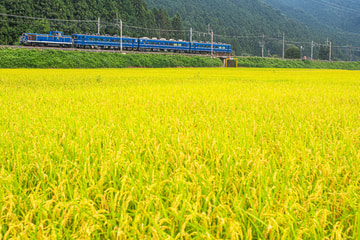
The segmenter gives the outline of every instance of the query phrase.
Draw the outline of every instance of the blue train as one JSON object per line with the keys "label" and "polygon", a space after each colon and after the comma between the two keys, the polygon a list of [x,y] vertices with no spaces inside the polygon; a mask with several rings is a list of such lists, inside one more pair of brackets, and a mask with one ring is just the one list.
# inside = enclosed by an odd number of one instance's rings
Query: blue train
{"label": "blue train", "polygon": [[117,36],[99,35],[78,34],[68,35],[63,35],[63,33],[59,31],[50,31],[50,34],[24,33],[20,39],[20,43],[27,46],[49,46],[64,47],[87,48],[114,49],[120,49],[122,44],[123,50],[148,51],[168,51],[175,52],[198,53],[211,53],[212,48],[214,54],[231,54],[231,45],[227,44],[215,43],[212,44],[208,42],[207,43],[201,42],[188,42],[181,40],[177,40],[169,39],[171,40],[151,38],[153,39],[145,38],[139,38],[123,37],[121,42],[121,38]]}

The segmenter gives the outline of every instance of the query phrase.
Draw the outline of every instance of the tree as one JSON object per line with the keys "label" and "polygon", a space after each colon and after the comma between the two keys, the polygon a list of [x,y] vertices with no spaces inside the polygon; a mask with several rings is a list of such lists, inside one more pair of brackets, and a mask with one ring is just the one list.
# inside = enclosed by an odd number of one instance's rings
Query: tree
{"label": "tree", "polygon": [[[7,21],[7,17],[5,16],[0,16],[0,42],[4,44],[9,44],[9,36],[8,29],[9,27]],[[6,13],[6,10],[4,6],[0,5],[0,13]]]}
{"label": "tree", "polygon": [[300,59],[301,57],[301,53],[299,48],[295,46],[288,48],[285,52],[285,58],[290,59]]}
{"label": "tree", "polygon": [[[168,30],[172,29],[171,22],[171,20],[168,13],[166,9],[160,9],[159,12],[159,20],[158,24],[160,28],[160,29],[164,29]],[[171,37],[171,33],[168,31],[160,31],[161,38],[162,37],[169,38]]]}
{"label": "tree", "polygon": [[[175,16],[173,17],[171,21],[172,27],[172,29],[177,30],[183,30],[183,27],[181,17],[179,13],[177,12]],[[180,31],[176,32],[175,31],[173,35],[174,37],[175,38],[180,39],[184,39],[184,32]]]}
{"label": "tree", "polygon": [[327,46],[320,46],[319,55],[319,59],[322,60],[329,60],[329,47]]}

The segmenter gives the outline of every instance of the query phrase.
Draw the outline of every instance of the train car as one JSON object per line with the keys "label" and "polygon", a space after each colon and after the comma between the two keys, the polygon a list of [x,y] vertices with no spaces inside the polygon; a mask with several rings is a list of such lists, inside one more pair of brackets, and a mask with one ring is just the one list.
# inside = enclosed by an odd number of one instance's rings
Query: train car
{"label": "train car", "polygon": [[219,54],[220,53],[225,53],[230,54],[232,50],[231,45],[227,44],[221,44],[215,43],[217,44],[213,44],[214,52],[215,53]]}
{"label": "train car", "polygon": [[142,51],[163,51],[184,52],[189,52],[190,48],[190,43],[182,40],[177,40],[177,41],[172,39],[168,40],[164,39],[155,39],[157,38],[150,39],[145,37],[139,39],[139,50]]}
{"label": "train car", "polygon": [[[117,36],[92,35],[80,34],[74,34],[72,35],[74,47],[81,48],[93,48],[114,49],[120,49],[121,45],[120,40],[121,42],[121,38]],[[138,48],[139,41],[137,38],[123,37],[122,40],[122,46],[124,50],[137,50]]]}
{"label": "train car", "polygon": [[[118,36],[98,35],[80,34],[74,34],[70,36],[65,35],[61,32],[57,31],[50,31],[50,34],[25,33],[21,36],[20,43],[29,46],[52,46],[65,47],[90,48],[113,49],[121,49],[121,38]],[[214,54],[231,54],[231,45],[218,43],[213,43],[213,45],[209,42],[206,43],[202,42],[188,42],[181,40],[172,40],[174,39],[167,40],[163,38],[159,39],[155,38],[151,39],[145,37],[140,39],[128,37],[122,37],[122,46],[123,50],[155,51],[183,52],[188,53],[199,53],[210,54],[212,50]]]}
{"label": "train car", "polygon": [[63,35],[63,33],[59,31],[50,31],[49,34],[28,33],[23,33],[20,39],[20,43],[27,46],[48,46],[67,47],[71,47],[72,45],[72,37],[67,35]]}
{"label": "train car", "polygon": [[212,47],[213,49],[213,54],[224,53],[231,53],[231,45],[225,44],[213,43],[213,48],[212,45],[212,44],[208,42],[207,43],[199,42],[192,42],[190,52],[193,53],[211,53]]}

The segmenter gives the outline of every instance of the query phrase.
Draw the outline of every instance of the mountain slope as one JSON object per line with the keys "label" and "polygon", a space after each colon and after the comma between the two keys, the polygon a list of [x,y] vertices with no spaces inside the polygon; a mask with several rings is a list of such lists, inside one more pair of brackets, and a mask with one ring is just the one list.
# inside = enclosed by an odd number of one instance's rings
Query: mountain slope
{"label": "mountain slope", "polygon": [[[205,31],[208,25],[218,34],[237,35],[262,35],[263,33],[268,36],[278,37],[285,31],[287,39],[301,41],[307,41],[324,39],[328,36],[336,35],[329,29],[319,27],[316,31],[311,28],[285,16],[280,10],[276,10],[271,6],[259,0],[199,0],[195,1],[191,0],[146,0],[150,8],[155,7],[159,7],[167,9],[171,17],[178,11],[183,18],[184,27],[198,29],[196,30]],[[244,40],[224,39],[219,39],[225,41],[229,41],[234,45],[238,52],[245,53],[258,54],[259,48],[259,39],[252,41],[249,40],[245,45]],[[279,54],[279,49],[274,50]]]}
{"label": "mountain slope", "polygon": [[[333,1],[325,0],[265,0],[266,2],[279,9],[288,16],[296,19],[300,22],[308,25],[315,26],[319,25],[328,27],[340,33],[360,33],[360,1],[348,0],[331,0]],[[301,14],[296,14],[297,12]]]}
{"label": "mountain slope", "polygon": [[[300,8],[294,8],[294,5],[289,4],[280,6],[273,3],[277,1],[285,3],[289,1],[299,3],[307,1],[312,2],[309,0],[302,1],[298,0],[267,0],[267,2],[260,0],[154,0],[145,0],[148,4],[150,8],[159,7],[167,9],[171,17],[178,11],[183,19],[184,27],[188,28],[192,27],[200,31],[206,31],[208,23],[216,34],[239,35],[265,35],[280,39],[282,32],[286,32],[286,40],[312,42],[310,41],[323,42],[329,37],[335,44],[347,44],[349,40],[349,36],[344,36],[340,34],[330,25],[323,24],[320,20],[311,15],[306,14],[306,12]],[[247,53],[259,55],[259,42],[261,38],[251,40],[222,38],[217,38],[218,40],[230,42],[235,48],[237,53],[243,54]],[[268,50],[279,55],[281,52],[281,47],[278,43],[267,41],[266,45]],[[352,39],[355,44],[360,42],[354,36]],[[305,49],[309,51],[309,46]],[[282,11],[287,13],[286,15]]]}
{"label": "mountain slope", "polygon": [[[145,30],[139,31],[139,29],[126,27],[126,25],[135,26],[145,28],[156,28],[158,22],[156,18],[162,21],[169,23],[165,28],[176,29],[182,29],[182,23],[180,17],[176,17],[172,23],[166,11],[160,10],[156,17],[143,0],[54,0],[50,1],[46,0],[3,0],[0,4],[0,13],[30,17],[35,18],[17,18],[4,16],[0,15],[0,44],[15,44],[19,42],[19,37],[22,33],[27,32],[47,33],[51,30],[57,30],[62,31],[66,34],[81,33],[97,33],[98,29],[97,19],[101,17],[101,25],[100,34],[119,34],[119,27],[115,25],[117,22],[116,18],[118,17],[122,19],[124,23],[124,34],[135,37],[152,36],[158,33]],[[52,19],[56,19],[85,20],[83,21],[55,21]],[[174,37],[175,33],[167,33],[166,38]],[[46,18],[51,20],[38,19],[40,18]]]}

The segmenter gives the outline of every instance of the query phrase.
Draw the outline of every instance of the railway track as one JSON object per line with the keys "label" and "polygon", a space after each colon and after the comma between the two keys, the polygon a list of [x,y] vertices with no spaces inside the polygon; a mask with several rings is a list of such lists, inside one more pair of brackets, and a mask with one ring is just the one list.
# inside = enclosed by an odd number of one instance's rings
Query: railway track
{"label": "railway track", "polygon": [[[22,49],[35,49],[39,50],[48,49],[55,50],[72,51],[76,51],[97,52],[116,53],[120,53],[120,51],[118,50],[114,50],[108,49],[110,50],[104,49],[92,49],[72,48],[68,48],[52,47],[32,46],[2,45],[0,45],[0,48]],[[165,52],[157,52],[147,51],[143,52],[139,51],[123,51],[123,54],[157,54],[176,55],[193,56],[197,56],[212,57],[211,55],[207,54],[193,54],[185,53]],[[213,56],[216,57],[220,57],[224,58],[229,56]]]}

